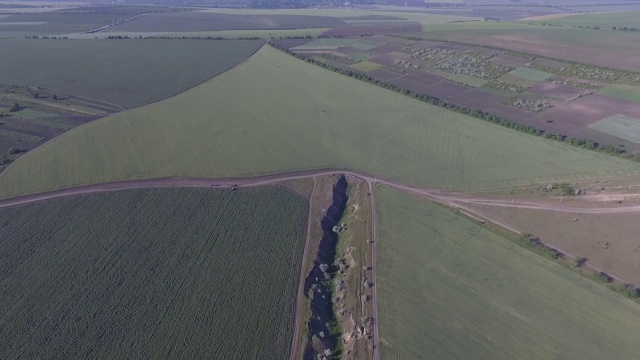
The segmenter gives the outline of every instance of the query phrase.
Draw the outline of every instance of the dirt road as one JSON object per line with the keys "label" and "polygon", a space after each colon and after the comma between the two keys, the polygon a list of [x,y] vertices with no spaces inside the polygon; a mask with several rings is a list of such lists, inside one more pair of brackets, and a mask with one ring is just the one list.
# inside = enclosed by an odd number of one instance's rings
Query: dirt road
{"label": "dirt road", "polygon": [[302,305],[304,301],[305,263],[307,263],[309,243],[310,243],[311,231],[311,222],[313,218],[312,213],[313,210],[311,202],[315,191],[316,191],[316,176],[312,177],[313,182],[312,189],[309,196],[309,207],[308,220],[305,244],[304,247],[302,261],[299,278],[295,311],[294,324],[294,330],[292,338],[292,343],[290,349],[290,360],[296,360],[296,354],[298,354],[298,348],[300,336],[300,325],[302,321]]}
{"label": "dirt road", "polygon": [[[2,200],[0,200],[0,208],[23,205],[56,198],[79,195],[133,189],[152,188],[190,187],[230,188],[250,187],[276,184],[283,181],[294,180],[341,173],[351,175],[367,181],[369,189],[372,215],[371,219],[372,233],[372,276],[375,280],[372,289],[372,300],[374,312],[373,341],[373,360],[379,360],[379,335],[377,309],[377,270],[375,204],[373,192],[373,185],[377,183],[424,196],[433,201],[452,207],[477,220],[491,222],[496,225],[518,234],[518,230],[491,219],[464,205],[470,203],[504,207],[539,210],[597,214],[604,214],[640,212],[640,206],[577,208],[568,207],[561,204],[554,205],[531,202],[521,202],[472,198],[458,193],[448,193],[433,189],[420,188],[352,171],[341,169],[323,169],[277,174],[248,178],[232,178],[212,179],[190,178],[173,178],[125,181],[83,186]],[[292,340],[292,350],[296,350],[301,312],[301,291],[298,291],[295,324],[295,334]],[[557,249],[570,258],[574,257],[561,249]],[[307,238],[303,258],[307,252],[308,236]],[[597,272],[602,270],[587,264]],[[626,282],[622,279],[612,276],[619,281]]]}
{"label": "dirt road", "polygon": [[373,360],[380,360],[379,351],[379,332],[378,328],[377,285],[378,280],[377,275],[377,252],[376,254],[377,242],[375,237],[376,231],[376,212],[374,195],[372,182],[367,179],[368,191],[370,197],[371,217],[371,240],[370,238],[371,245],[372,277],[374,281],[372,288],[372,305],[375,315],[373,321],[373,338],[372,342],[373,348]]}

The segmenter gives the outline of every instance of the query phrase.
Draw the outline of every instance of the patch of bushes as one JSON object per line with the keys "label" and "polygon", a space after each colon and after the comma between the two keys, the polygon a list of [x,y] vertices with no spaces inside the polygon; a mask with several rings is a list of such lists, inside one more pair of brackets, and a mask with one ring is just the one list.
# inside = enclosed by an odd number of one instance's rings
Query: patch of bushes
{"label": "patch of bushes", "polygon": [[628,297],[628,298],[635,299],[640,298],[640,290],[634,286],[630,284],[618,284],[613,287],[615,291],[620,293]]}
{"label": "patch of bushes", "polygon": [[575,267],[580,268],[586,264],[588,260],[587,258],[583,257],[579,257],[575,260],[574,265]]}
{"label": "patch of bushes", "polygon": [[543,243],[539,238],[534,236],[531,234],[525,234],[518,239],[518,243],[549,259],[554,260],[559,260],[564,258],[564,254],[553,248]]}
{"label": "patch of bushes", "polygon": [[563,183],[559,185],[559,188],[563,196],[568,196],[575,195],[576,193],[575,188],[571,185],[568,183]]}
{"label": "patch of bushes", "polygon": [[626,284],[618,282],[611,276],[607,273],[603,271],[599,271],[594,274],[595,279],[607,285],[611,289],[631,299],[640,299],[640,289],[635,286],[631,284]]}
{"label": "patch of bushes", "polygon": [[595,274],[596,279],[597,279],[604,283],[608,284],[613,282],[614,280],[612,277],[605,272],[602,271]]}

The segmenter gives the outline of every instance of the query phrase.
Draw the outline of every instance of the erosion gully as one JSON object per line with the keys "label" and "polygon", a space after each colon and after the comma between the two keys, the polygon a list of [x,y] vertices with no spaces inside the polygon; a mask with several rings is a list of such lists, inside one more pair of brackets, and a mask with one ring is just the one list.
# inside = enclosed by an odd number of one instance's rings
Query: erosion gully
{"label": "erosion gully", "polygon": [[346,177],[342,174],[333,187],[332,204],[327,210],[321,221],[321,226],[323,234],[313,267],[305,279],[304,288],[305,296],[311,300],[311,316],[308,322],[309,329],[303,356],[303,360],[314,360],[319,357],[330,359],[339,356],[338,349],[340,345],[340,333],[335,331],[337,320],[334,310],[332,301],[334,289],[333,283],[337,268],[334,264],[338,239],[338,234],[335,230],[346,208],[348,183]]}

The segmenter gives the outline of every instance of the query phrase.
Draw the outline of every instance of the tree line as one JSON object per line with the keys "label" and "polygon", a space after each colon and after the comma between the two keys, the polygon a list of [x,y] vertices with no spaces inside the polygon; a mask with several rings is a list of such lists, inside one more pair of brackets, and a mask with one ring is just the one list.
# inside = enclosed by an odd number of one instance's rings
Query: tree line
{"label": "tree line", "polygon": [[631,154],[627,154],[625,150],[611,145],[602,145],[589,139],[580,139],[560,134],[555,134],[537,129],[533,126],[520,124],[502,117],[479,110],[457,105],[427,94],[415,92],[387,82],[375,79],[362,73],[329,64],[301,55],[281,46],[269,42],[269,45],[281,51],[299,59],[323,68],[363,81],[388,89],[423,102],[440,107],[518,131],[547,139],[566,143],[570,145],[586,149],[620,157],[636,161],[640,161],[640,157]]}

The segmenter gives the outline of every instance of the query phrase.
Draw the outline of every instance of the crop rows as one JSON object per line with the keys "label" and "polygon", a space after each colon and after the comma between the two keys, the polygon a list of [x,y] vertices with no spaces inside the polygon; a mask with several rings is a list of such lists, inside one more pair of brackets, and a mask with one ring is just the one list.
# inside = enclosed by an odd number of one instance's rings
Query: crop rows
{"label": "crop rows", "polygon": [[271,187],[237,191],[201,189],[133,190],[74,197],[0,210],[0,330],[0,357],[7,359],[132,358],[152,358],[283,359],[288,355],[305,229],[306,201],[283,188]]}
{"label": "crop rows", "polygon": [[378,269],[377,277],[379,325],[382,359],[545,359],[552,358],[575,359],[636,359],[640,345],[635,339],[640,327],[640,308],[632,301],[570,271],[557,264],[496,235],[449,210],[397,191],[381,187],[376,190],[377,217]]}
{"label": "crop rows", "polygon": [[332,167],[347,168],[420,186],[453,189],[474,189],[510,186],[544,182],[564,182],[570,179],[640,173],[638,164],[573,148],[563,144],[529,136],[438,107],[310,65],[271,48],[263,48],[247,62],[190,91],[158,103],[99,120],[65,134],[19,158],[10,171],[0,177],[0,197],[91,183],[131,179],[179,176],[214,177],[254,176],[262,174]]}
{"label": "crop rows", "polygon": [[[66,40],[5,39],[0,44],[0,51],[3,55],[3,70],[0,74],[0,83],[43,87],[56,91],[60,91],[130,108],[167,97],[193,86],[225,70],[246,58],[263,44],[263,40],[244,40],[214,41],[203,46],[202,42],[195,40],[126,40],[120,41]],[[41,58],[47,58],[48,66],[40,66]],[[149,67],[150,62],[154,64],[153,69]]]}

